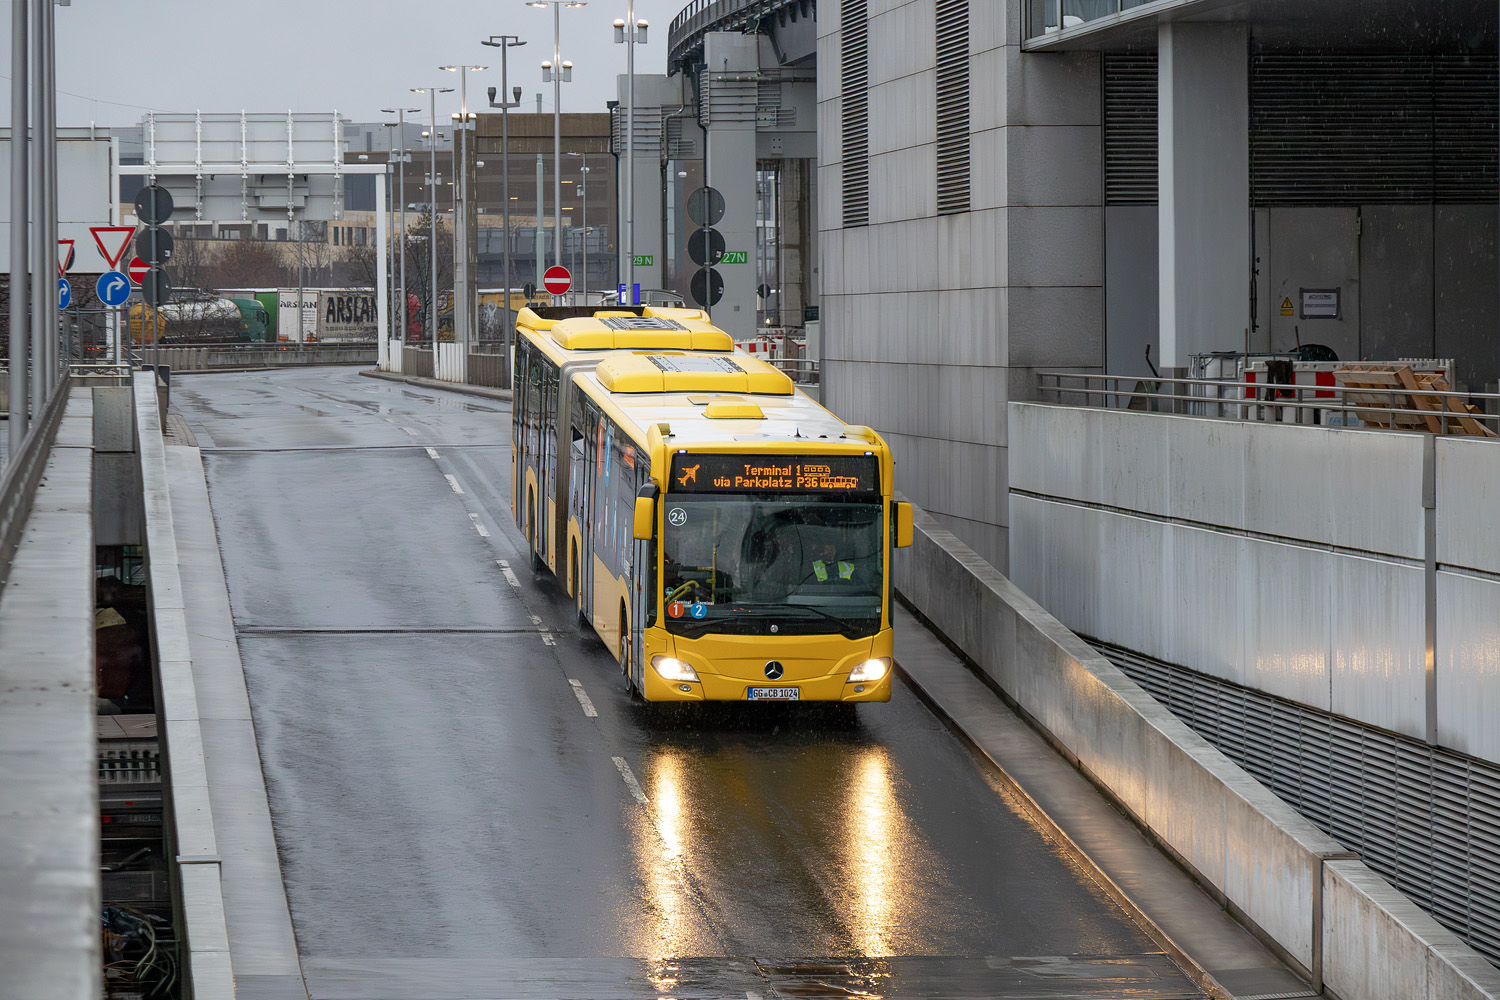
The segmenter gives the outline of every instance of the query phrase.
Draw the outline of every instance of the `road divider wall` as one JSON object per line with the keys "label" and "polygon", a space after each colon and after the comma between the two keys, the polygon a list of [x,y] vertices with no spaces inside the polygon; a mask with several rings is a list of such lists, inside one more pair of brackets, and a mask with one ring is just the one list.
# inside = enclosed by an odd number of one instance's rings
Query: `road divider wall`
{"label": "road divider wall", "polygon": [[209,796],[206,762],[187,632],[186,613],[167,477],[165,447],[152,370],[134,374],[135,420],[145,519],[144,531],[149,606],[156,657],[159,703],[157,709],[163,759],[165,828],[171,859],[170,874],[184,945],[181,956],[187,995],[202,999],[235,996],[222,891],[221,862]]}
{"label": "road divider wall", "polygon": [[1500,998],[1500,972],[1207,742],[926,513],[918,509],[914,545],[896,556],[896,589],[1154,839],[1198,877],[1239,918],[1321,989],[1344,1000]]}

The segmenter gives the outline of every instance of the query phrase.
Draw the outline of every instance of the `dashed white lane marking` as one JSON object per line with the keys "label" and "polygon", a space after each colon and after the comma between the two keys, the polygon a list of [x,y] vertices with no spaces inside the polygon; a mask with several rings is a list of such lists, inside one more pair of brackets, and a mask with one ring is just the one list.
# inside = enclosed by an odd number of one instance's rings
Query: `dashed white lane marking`
{"label": "dashed white lane marking", "polygon": [[580,681],[570,678],[569,681],[586,717],[597,717],[597,712],[591,700],[585,691]]}
{"label": "dashed white lane marking", "polygon": [[430,447],[426,447],[426,452],[431,459],[435,461],[439,460],[439,455],[437,451]]}
{"label": "dashed white lane marking", "polygon": [[410,436],[417,436],[417,432],[410,428],[401,425],[401,429]]}
{"label": "dashed white lane marking", "polygon": [[624,758],[616,756],[612,758],[614,763],[622,778],[636,800],[643,804],[649,801]]}
{"label": "dashed white lane marking", "polygon": [[541,634],[544,645],[556,647],[557,643],[557,637],[549,632],[543,631]]}
{"label": "dashed white lane marking", "polygon": [[[481,537],[489,537],[490,533],[483,525],[479,523],[477,514],[471,513],[467,516],[471,519],[472,525]],[[454,487],[458,492],[462,492],[455,484]]]}
{"label": "dashed white lane marking", "polygon": [[512,588],[520,588],[520,583],[514,572],[510,568],[507,560],[496,560],[507,582]]}
{"label": "dashed white lane marking", "polygon": [[444,478],[447,480],[450,486],[455,493],[460,495],[464,495],[464,490],[462,489],[455,476],[451,474],[445,474]]}

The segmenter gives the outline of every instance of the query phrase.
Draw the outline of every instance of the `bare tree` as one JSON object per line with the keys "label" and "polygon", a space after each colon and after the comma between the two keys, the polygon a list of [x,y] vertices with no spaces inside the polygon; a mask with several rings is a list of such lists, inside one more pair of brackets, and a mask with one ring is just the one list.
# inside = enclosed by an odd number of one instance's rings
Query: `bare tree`
{"label": "bare tree", "polygon": [[276,246],[263,240],[242,239],[230,241],[216,257],[207,274],[207,283],[213,288],[269,288],[284,287],[289,279],[288,269]]}

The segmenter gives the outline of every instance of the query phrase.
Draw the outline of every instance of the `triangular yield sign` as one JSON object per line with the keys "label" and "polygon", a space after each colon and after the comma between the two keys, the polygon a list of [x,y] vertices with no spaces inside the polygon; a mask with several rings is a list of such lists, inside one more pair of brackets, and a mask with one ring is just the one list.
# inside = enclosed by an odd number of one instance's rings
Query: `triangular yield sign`
{"label": "triangular yield sign", "polygon": [[135,227],[121,226],[100,226],[89,228],[96,244],[112,270],[117,268],[135,232]]}
{"label": "triangular yield sign", "polygon": [[74,247],[75,241],[71,239],[59,239],[57,252],[59,276],[64,276],[74,262]]}

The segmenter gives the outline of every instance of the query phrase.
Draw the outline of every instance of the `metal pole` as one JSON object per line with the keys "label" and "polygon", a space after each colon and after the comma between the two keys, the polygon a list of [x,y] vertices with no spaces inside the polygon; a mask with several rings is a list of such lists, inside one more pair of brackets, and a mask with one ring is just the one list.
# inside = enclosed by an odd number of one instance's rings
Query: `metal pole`
{"label": "metal pole", "polygon": [[431,223],[428,242],[430,271],[429,301],[429,317],[435,378],[437,373],[438,336],[437,315],[437,253],[436,150],[437,136],[435,110],[435,88],[429,89],[431,129],[429,137],[430,157],[429,187]]}
{"label": "metal pole", "polygon": [[514,321],[511,311],[512,253],[512,238],[508,188],[509,174],[508,111],[511,105],[507,76],[507,52],[509,45],[509,39],[502,39],[502,82],[501,86],[502,102],[502,194],[504,218],[504,238],[503,259],[505,274],[505,294],[504,307],[506,319],[502,332],[506,362],[509,366],[509,340]]}
{"label": "metal pole", "polygon": [[586,162],[586,151],[581,153],[581,170],[580,191],[582,246],[582,264],[581,285],[583,292],[583,305],[588,306],[588,240],[589,232],[587,223],[586,184],[588,170]]}
{"label": "metal pole", "polygon": [[46,365],[46,348],[47,326],[45,314],[50,302],[50,289],[54,287],[53,269],[45,240],[45,161],[43,149],[45,142],[45,95],[46,83],[44,41],[45,6],[52,0],[31,0],[34,6],[32,22],[31,95],[33,103],[32,132],[29,147],[30,202],[31,276],[31,349],[32,353],[31,412],[41,414],[47,400]]}
{"label": "metal pole", "polygon": [[28,170],[29,135],[28,0],[14,0],[12,15],[12,81],[10,161],[11,179],[10,281],[8,414],[9,456],[19,456],[29,423],[27,365],[30,352],[28,246],[29,177]]}
{"label": "metal pole", "polygon": [[404,182],[404,165],[406,158],[404,119],[405,110],[403,107],[398,113],[399,144],[400,148],[398,166],[398,187],[400,195],[400,258],[399,262],[400,274],[400,321],[398,341],[404,346],[406,341],[409,327],[409,312],[406,276],[407,243],[406,198]]}
{"label": "metal pole", "polygon": [[625,217],[624,238],[625,288],[627,296],[633,304],[634,274],[633,221],[634,189],[633,121],[634,115],[634,51],[637,27],[634,11],[634,0],[628,0],[626,32],[627,66],[626,125],[625,150],[626,154],[625,177]]}
{"label": "metal pole", "polygon": [[560,102],[562,75],[562,62],[560,56],[560,5],[553,2],[554,20],[554,60],[553,64],[554,106],[554,263],[562,266],[560,159],[561,155]]}
{"label": "metal pole", "polygon": [[544,196],[544,169],[543,154],[537,153],[536,186],[537,196],[535,238],[535,248],[536,264],[533,284],[541,290],[544,259],[544,241],[545,237],[543,226]]}
{"label": "metal pole", "polygon": [[[46,165],[44,209],[46,218],[44,238],[47,251],[43,259],[54,263],[56,259],[58,231],[57,182],[56,54],[55,37],[55,5],[53,0],[44,0],[45,32],[42,54],[45,60],[46,80],[42,98],[45,110],[45,134],[43,138],[43,153]],[[51,399],[59,385],[59,362],[61,347],[61,332],[58,285],[55,279],[48,282],[48,308],[45,312],[48,334],[46,342],[47,356],[47,398]],[[50,279],[52,270],[49,265],[46,270]]]}
{"label": "metal pole", "polygon": [[[467,186],[468,164],[468,148],[466,90],[467,66],[460,66],[460,109],[454,147],[455,226],[454,231],[453,306],[454,340],[465,345],[461,350],[466,353],[470,334],[468,320],[467,230],[468,196]],[[460,324],[460,308],[464,318]],[[464,301],[460,303],[461,294]]]}

